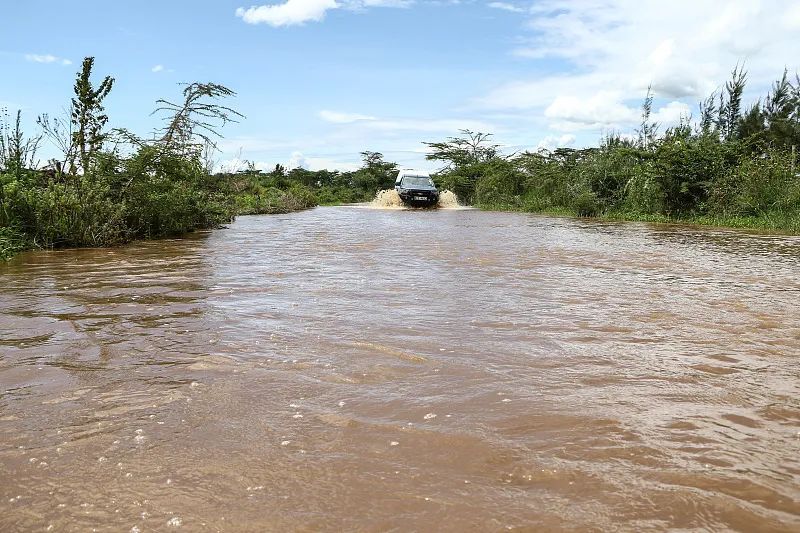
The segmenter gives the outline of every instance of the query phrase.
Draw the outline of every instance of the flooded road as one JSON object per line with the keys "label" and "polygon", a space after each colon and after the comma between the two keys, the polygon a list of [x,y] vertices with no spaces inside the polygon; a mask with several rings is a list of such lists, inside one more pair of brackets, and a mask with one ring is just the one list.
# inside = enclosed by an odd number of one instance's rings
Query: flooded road
{"label": "flooded road", "polygon": [[800,239],[720,230],[587,221],[466,210],[398,211],[339,207],[278,216],[242,217],[226,229],[178,240],[137,243],[124,248],[26,253],[0,268],[0,531],[523,531],[800,530]]}

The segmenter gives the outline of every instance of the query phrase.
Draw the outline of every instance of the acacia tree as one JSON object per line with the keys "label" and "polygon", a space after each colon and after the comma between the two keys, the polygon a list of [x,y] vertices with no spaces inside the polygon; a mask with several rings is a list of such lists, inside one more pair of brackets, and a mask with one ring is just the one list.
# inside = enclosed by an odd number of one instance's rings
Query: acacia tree
{"label": "acacia tree", "polygon": [[365,151],[360,154],[362,158],[363,165],[354,175],[354,181],[356,186],[364,191],[367,196],[372,195],[381,190],[393,187],[398,173],[397,163],[385,161],[382,153],[371,151]]}
{"label": "acacia tree", "polygon": [[109,118],[104,112],[103,101],[113,87],[114,78],[106,76],[96,90],[91,83],[91,74],[94,62],[94,57],[86,57],[83,61],[81,70],[78,74],[74,87],[75,96],[72,100],[71,120],[74,127],[72,135],[73,143],[79,157],[82,170],[87,172],[94,157],[101,148],[107,136],[102,132]]}
{"label": "acacia tree", "polygon": [[499,154],[499,145],[490,143],[491,134],[472,131],[468,129],[462,129],[460,137],[449,137],[446,141],[438,142],[423,142],[431,151],[426,156],[426,160],[435,160],[447,163],[446,169],[453,170],[463,166],[490,161]]}
{"label": "acacia tree", "polygon": [[157,132],[161,135],[155,142],[163,149],[185,155],[196,155],[204,146],[217,147],[213,139],[222,135],[218,134],[216,121],[223,126],[229,122],[237,122],[237,118],[245,118],[242,114],[229,107],[218,104],[214,101],[236,95],[234,91],[220,84],[195,82],[185,85],[183,92],[184,100],[180,104],[161,99],[157,101],[159,105],[153,113],[166,113],[166,126]]}
{"label": "acacia tree", "polygon": [[423,142],[431,150],[426,156],[426,160],[440,161],[445,164],[436,177],[437,183],[455,193],[459,199],[468,203],[472,201],[475,196],[477,183],[481,177],[492,171],[489,167],[506,164],[508,160],[499,153],[499,145],[491,143],[492,134],[478,132],[474,132],[468,129],[462,129],[459,137],[450,137],[446,140],[441,142]]}

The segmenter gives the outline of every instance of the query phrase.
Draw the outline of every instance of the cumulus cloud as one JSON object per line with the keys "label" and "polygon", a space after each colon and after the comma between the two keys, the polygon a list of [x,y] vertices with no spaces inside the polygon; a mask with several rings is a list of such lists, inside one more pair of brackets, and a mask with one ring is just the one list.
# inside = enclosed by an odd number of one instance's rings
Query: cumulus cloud
{"label": "cumulus cloud", "polygon": [[576,0],[568,3],[558,0],[541,0],[521,14],[524,29],[512,54],[531,60],[531,68],[542,73],[527,79],[508,80],[478,100],[479,107],[495,110],[519,110],[545,119],[551,128],[570,131],[631,127],[638,123],[641,103],[649,85],[655,93],[654,119],[666,124],[673,124],[696,108],[694,104],[725,83],[734,64],[744,63],[750,74],[749,96],[761,95],[786,66],[791,71],[799,68],[800,46],[800,8],[795,0],[732,0],[722,3],[711,0],[674,0],[670,2],[640,2],[636,0]]}
{"label": "cumulus cloud", "polygon": [[690,106],[684,102],[672,101],[656,110],[656,112],[651,115],[651,120],[654,121],[663,126],[669,127],[677,124],[683,119],[689,119],[692,114],[692,110]]}
{"label": "cumulus cloud", "polygon": [[543,115],[552,120],[557,129],[597,129],[618,127],[636,121],[639,115],[638,111],[620,103],[620,96],[613,92],[602,91],[587,98],[581,98],[574,96],[557,96],[545,110]]}
{"label": "cumulus cloud", "polygon": [[308,169],[308,162],[306,158],[301,151],[294,151],[291,155],[290,159],[287,164],[287,169],[292,169],[299,168]]}
{"label": "cumulus cloud", "polygon": [[241,7],[236,10],[236,16],[240,18],[245,22],[251,24],[257,24],[264,23],[275,27],[297,25],[301,25],[307,22],[317,22],[322,21],[328,11],[341,8],[352,10],[361,10],[372,7],[409,7],[414,0],[287,0],[282,3],[253,6],[246,8]]}
{"label": "cumulus cloud", "polygon": [[160,64],[153,66],[151,70],[154,73],[162,72],[164,70],[164,66]]}
{"label": "cumulus cloud", "polygon": [[321,124],[313,133],[295,137],[283,135],[274,138],[257,136],[238,136],[222,139],[218,145],[226,160],[222,166],[227,169],[246,168],[245,159],[257,162],[255,167],[270,171],[278,161],[288,168],[355,170],[361,166],[359,153],[366,149],[382,152],[390,160],[406,166],[434,171],[436,167],[425,161],[426,147],[421,145],[421,141],[433,141],[457,134],[463,128],[486,132],[498,132],[497,125],[479,120],[458,118],[414,117],[380,117],[363,114],[326,110],[315,115],[327,121],[327,125]]}
{"label": "cumulus cloud", "polygon": [[50,63],[56,63],[67,66],[72,64],[72,61],[68,59],[62,58],[49,54],[25,54],[25,60],[32,62],[49,64]]}
{"label": "cumulus cloud", "polygon": [[536,147],[536,151],[543,150],[549,150],[551,151],[557,148],[569,147],[575,144],[576,140],[575,135],[569,134],[564,134],[560,136],[548,135],[541,140]]}
{"label": "cumulus cloud", "polygon": [[236,16],[240,17],[245,22],[251,24],[265,23],[275,27],[302,24],[309,21],[321,21],[328,10],[340,7],[336,0],[288,0],[282,4],[271,4],[251,7],[246,9],[241,7],[236,10]]}

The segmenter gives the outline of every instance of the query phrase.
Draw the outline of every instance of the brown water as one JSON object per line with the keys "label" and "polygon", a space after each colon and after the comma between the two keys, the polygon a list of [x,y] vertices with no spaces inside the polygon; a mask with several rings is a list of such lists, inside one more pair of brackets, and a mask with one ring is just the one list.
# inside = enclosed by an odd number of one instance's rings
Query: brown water
{"label": "brown water", "polygon": [[465,210],[395,211],[341,207],[270,217],[243,217],[226,229],[186,239],[139,243],[124,248],[27,253],[0,268],[0,531],[493,531],[800,530],[800,239],[720,230],[595,222]]}

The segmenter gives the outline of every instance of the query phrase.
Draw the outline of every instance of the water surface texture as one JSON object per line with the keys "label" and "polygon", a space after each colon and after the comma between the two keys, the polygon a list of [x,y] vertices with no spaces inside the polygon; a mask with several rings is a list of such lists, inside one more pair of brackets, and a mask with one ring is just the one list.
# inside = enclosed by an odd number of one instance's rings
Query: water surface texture
{"label": "water surface texture", "polygon": [[575,220],[464,210],[403,211],[339,207],[279,216],[243,217],[226,229],[178,240],[137,243],[123,248],[26,253],[0,268],[0,530],[5,531],[411,531],[631,531],[692,530],[799,531],[800,520],[800,239],[721,230]]}

